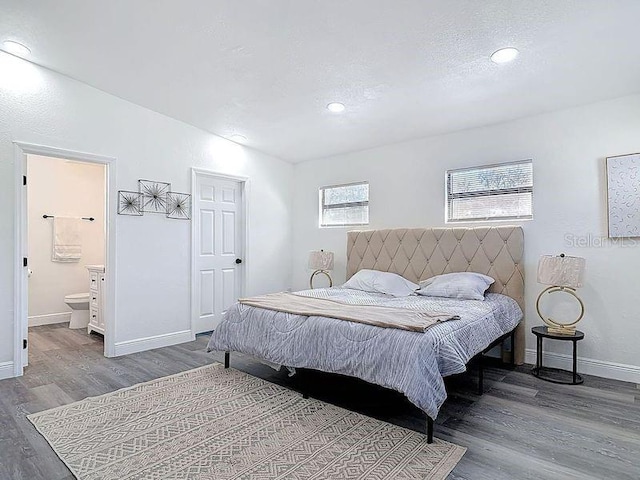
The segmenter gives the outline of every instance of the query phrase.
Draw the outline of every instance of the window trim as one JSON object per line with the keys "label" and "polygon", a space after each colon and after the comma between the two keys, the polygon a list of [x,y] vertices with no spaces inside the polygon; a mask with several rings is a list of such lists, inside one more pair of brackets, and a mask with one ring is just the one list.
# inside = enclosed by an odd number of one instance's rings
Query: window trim
{"label": "window trim", "polygon": [[[318,224],[320,228],[344,227],[355,226],[369,225],[370,222],[335,224],[326,224],[322,223],[323,216],[323,212],[325,209],[346,208],[350,207],[369,206],[369,200],[362,202],[351,202],[328,205],[324,206],[325,190],[328,189],[361,185],[365,185],[369,186],[369,181],[360,181],[358,182],[354,182],[342,184],[338,184],[323,186],[319,187],[319,218]],[[368,193],[370,191],[368,187]]]}
{"label": "window trim", "polygon": [[[520,220],[533,220],[533,159],[526,159],[515,161],[473,166],[456,169],[450,169],[445,171],[445,223],[493,222]],[[525,187],[506,188],[500,189],[458,193],[450,193],[451,189],[451,178],[453,173],[458,173],[468,171],[487,169],[504,166],[516,165],[531,164],[532,185]],[[466,218],[462,219],[455,218],[455,219],[450,218],[450,203],[452,200],[478,197],[490,197],[518,193],[531,193],[531,213],[527,215],[517,215],[494,217],[490,216]]]}

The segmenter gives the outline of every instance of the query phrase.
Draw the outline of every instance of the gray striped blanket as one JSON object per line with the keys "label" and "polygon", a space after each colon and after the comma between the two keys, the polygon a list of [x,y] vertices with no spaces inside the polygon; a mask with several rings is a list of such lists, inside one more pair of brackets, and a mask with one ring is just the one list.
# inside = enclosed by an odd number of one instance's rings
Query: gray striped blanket
{"label": "gray striped blanket", "polygon": [[420,311],[439,311],[459,315],[459,319],[440,323],[431,327],[424,333],[375,326],[323,317],[298,315],[259,308],[238,303],[231,307],[209,340],[208,350],[242,352],[275,364],[298,368],[307,368],[353,376],[404,393],[410,401],[434,419],[446,397],[443,377],[465,371],[468,361],[497,338],[515,328],[522,318],[522,312],[515,300],[503,295],[489,293],[484,301],[461,300],[418,296],[396,297],[341,288],[303,290],[299,295],[336,300],[353,305],[375,305]]}

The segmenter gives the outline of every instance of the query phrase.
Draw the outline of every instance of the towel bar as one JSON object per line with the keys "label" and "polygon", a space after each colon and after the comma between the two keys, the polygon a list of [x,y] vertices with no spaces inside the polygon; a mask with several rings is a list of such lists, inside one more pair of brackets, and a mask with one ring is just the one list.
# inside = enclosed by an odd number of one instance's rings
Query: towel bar
{"label": "towel bar", "polygon": [[[81,217],[82,220],[93,221],[96,219],[93,217]],[[51,215],[44,214],[43,217],[44,219],[51,218],[55,218],[53,217],[55,216]]]}

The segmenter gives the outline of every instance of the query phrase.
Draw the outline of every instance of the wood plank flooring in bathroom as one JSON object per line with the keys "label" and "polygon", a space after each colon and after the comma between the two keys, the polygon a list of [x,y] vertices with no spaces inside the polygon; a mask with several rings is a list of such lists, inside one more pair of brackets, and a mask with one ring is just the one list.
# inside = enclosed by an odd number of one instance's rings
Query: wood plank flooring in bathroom
{"label": "wood plank flooring in bathroom", "polygon": [[[548,479],[615,480],[640,480],[640,392],[638,385],[586,376],[583,386],[563,386],[546,383],[531,376],[527,366],[513,370],[490,368],[487,374],[487,392],[481,398],[475,394],[476,378],[475,372],[458,376],[448,382],[449,398],[436,421],[435,436],[467,447],[468,451],[449,478],[457,480],[543,480]],[[62,324],[30,328],[30,364],[22,378],[0,381],[0,479],[69,480],[74,478],[25,417],[29,413],[40,411],[221,360],[222,355],[205,353],[207,336],[199,336],[194,342],[111,359],[102,356],[102,337],[82,330],[70,330]],[[238,354],[232,354],[231,366],[293,389],[305,389],[314,397],[400,425],[422,431],[424,424],[423,414],[404,399],[402,395],[353,379],[309,371],[291,377]]]}

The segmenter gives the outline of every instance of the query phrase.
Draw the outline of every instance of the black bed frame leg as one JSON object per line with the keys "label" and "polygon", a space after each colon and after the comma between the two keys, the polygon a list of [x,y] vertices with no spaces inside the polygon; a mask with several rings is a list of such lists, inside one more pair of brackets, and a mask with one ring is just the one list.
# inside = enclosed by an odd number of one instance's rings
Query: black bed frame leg
{"label": "black bed frame leg", "polygon": [[478,395],[483,395],[484,389],[484,368],[483,353],[480,353],[478,361],[478,365],[479,369],[478,374]]}
{"label": "black bed frame leg", "polygon": [[230,352],[228,351],[225,352],[224,364],[224,368],[227,369],[229,368],[230,362]]}
{"label": "black bed frame leg", "polygon": [[433,441],[434,422],[431,417],[427,415],[427,443],[432,445]]}
{"label": "black bed frame leg", "polygon": [[511,333],[510,339],[511,347],[511,367],[515,367],[516,364],[515,359],[515,328]]}

